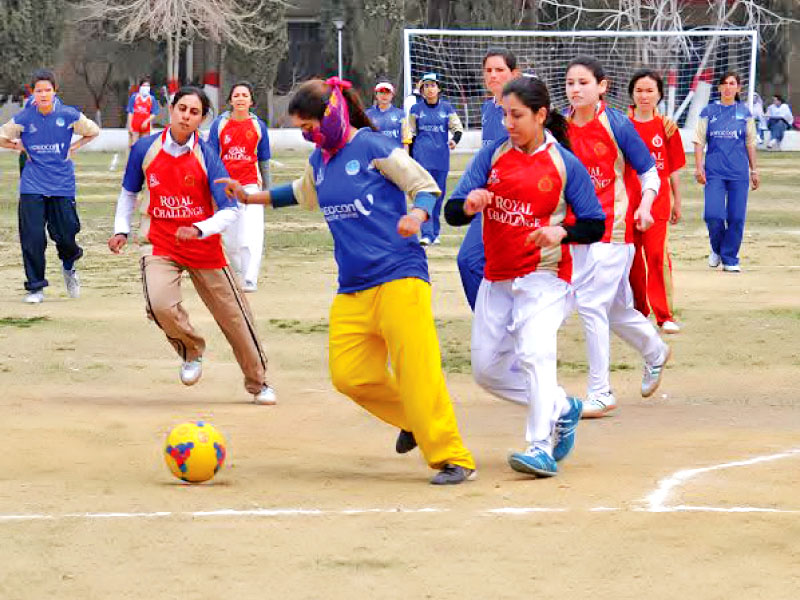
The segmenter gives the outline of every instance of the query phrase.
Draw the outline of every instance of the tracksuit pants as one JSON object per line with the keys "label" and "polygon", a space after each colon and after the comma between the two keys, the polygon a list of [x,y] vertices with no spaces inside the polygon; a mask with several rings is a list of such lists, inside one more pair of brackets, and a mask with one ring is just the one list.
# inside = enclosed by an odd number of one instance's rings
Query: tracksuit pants
{"label": "tracksuit pants", "polygon": [[630,283],[634,299],[634,307],[647,318],[652,310],[659,326],[665,322],[674,320],[672,309],[672,269],[671,260],[667,247],[669,224],[668,220],[656,220],[652,227],[644,232],[636,230],[634,234],[634,254],[630,272]]}
{"label": "tracksuit pants", "polygon": [[704,195],[705,199],[704,218],[709,234],[709,239],[712,251],[720,256],[723,265],[739,265],[738,255],[742,241],[746,216],[747,202],[750,183],[748,179],[740,180],[727,180],[716,178],[708,178],[705,187]]}
{"label": "tracksuit pants", "polygon": [[474,312],[478,293],[483,278],[486,259],[482,236],[482,213],[478,213],[472,220],[462,241],[457,257],[457,263],[464,291],[470,307]]}
{"label": "tracksuit pants", "polygon": [[[237,275],[242,283],[257,284],[260,270],[264,247],[264,205],[258,204],[250,204],[244,205],[239,203],[238,220],[229,226],[223,233],[223,242],[230,266]],[[254,184],[245,186],[245,190],[250,193],[259,191],[259,186]]]}
{"label": "tracksuit pants", "polygon": [[255,323],[248,303],[238,285],[234,274],[229,266],[219,269],[200,269],[182,265],[167,256],[142,256],[141,263],[141,273],[147,314],[164,332],[168,340],[183,361],[196,360],[204,354],[205,340],[192,326],[182,305],[181,278],[183,271],[187,271],[198,294],[212,315],[228,341],[244,376],[245,389],[252,394],[257,394],[265,383],[267,361],[257,336]]}
{"label": "tracksuit pants", "polygon": [[413,277],[387,282],[359,292],[337,294],[330,309],[329,354],[331,378],[335,388],[384,422],[413,433],[423,456],[430,467],[438,470],[448,463],[475,469],[473,457],[462,442],[442,369],[440,352],[431,305],[431,285]]}
{"label": "tracksuit pants", "polygon": [[433,212],[425,222],[421,226],[421,230],[420,237],[426,237],[432,242],[436,240],[439,236],[441,228],[441,216],[442,208],[446,192],[447,182],[448,170],[429,170],[430,174],[434,179],[441,192],[436,201]]}
{"label": "tracksuit pants", "polygon": [[590,245],[572,245],[573,271],[572,285],[575,290],[577,309],[583,325],[589,365],[588,390],[589,395],[610,391],[610,332],[612,331],[639,352],[648,364],[657,364],[664,359],[667,347],[652,324],[633,306],[633,296],[629,281],[629,274],[633,256],[633,244],[595,242]]}
{"label": "tracksuit pants", "polygon": [[573,307],[574,297],[569,284],[548,272],[533,272],[523,277],[501,281],[483,280],[480,286],[473,322],[471,347],[473,376],[478,384],[491,393],[503,399],[528,406],[526,429],[526,439],[529,444],[544,450],[552,456],[555,425],[560,416],[569,409],[565,392],[557,383],[557,334],[560,326]]}
{"label": "tracksuit pants", "polygon": [[18,218],[20,241],[26,280],[24,287],[30,292],[38,291],[49,285],[45,277],[47,233],[54,242],[64,269],[69,270],[74,269],[74,263],[83,255],[83,251],[76,241],[76,236],[81,228],[74,197],[48,196],[29,194],[21,194],[18,206]]}

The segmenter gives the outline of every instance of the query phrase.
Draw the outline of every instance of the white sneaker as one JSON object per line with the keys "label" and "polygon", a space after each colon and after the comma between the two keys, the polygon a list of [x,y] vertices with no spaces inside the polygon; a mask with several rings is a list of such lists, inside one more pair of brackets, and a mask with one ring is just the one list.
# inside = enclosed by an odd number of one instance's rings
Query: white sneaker
{"label": "white sneaker", "polygon": [[441,243],[440,238],[437,237],[432,243],[432,245],[440,245]]}
{"label": "white sneaker", "polygon": [[79,298],[81,289],[80,284],[80,279],[76,270],[73,268],[72,270],[62,269],[65,284],[69,297],[74,298]]}
{"label": "white sneaker", "polygon": [[249,281],[245,281],[242,285],[241,287],[242,291],[248,293],[252,293],[257,291],[257,284],[253,282]]}
{"label": "white sneaker", "polygon": [[708,265],[710,268],[714,268],[718,267],[721,263],[721,257],[712,250],[709,255],[708,260]]}
{"label": "white sneaker", "polygon": [[612,411],[617,408],[617,401],[611,391],[600,393],[590,393],[587,398],[583,401],[583,410],[580,418],[599,418]]}
{"label": "white sneaker", "polygon": [[25,303],[34,304],[42,303],[44,299],[44,294],[42,290],[38,290],[36,291],[30,292],[25,296],[23,300]]}
{"label": "white sneaker", "polygon": [[190,386],[196,383],[200,378],[202,374],[202,357],[195,360],[183,362],[180,371],[180,378],[182,383],[187,386]]}
{"label": "white sneaker", "polygon": [[675,334],[680,333],[681,329],[680,325],[673,321],[665,321],[661,326],[662,332],[668,334]]}
{"label": "white sneaker", "polygon": [[736,265],[723,265],[723,271],[728,272],[740,273],[741,269],[739,265],[738,264]]}
{"label": "white sneaker", "polygon": [[775,139],[771,139],[767,144],[767,148],[771,149],[775,147],[776,143],[776,141]]}
{"label": "white sneaker", "polygon": [[264,384],[261,389],[259,393],[254,394],[254,398],[253,402],[258,405],[273,405],[277,404],[277,397],[274,389],[267,384]]}
{"label": "white sneaker", "polygon": [[426,237],[422,237],[420,240],[420,244],[422,247],[426,247],[432,244],[430,238]]}
{"label": "white sneaker", "polygon": [[670,347],[666,346],[664,358],[658,364],[652,365],[645,363],[643,373],[641,388],[641,393],[642,397],[649,397],[656,391],[660,384],[663,374],[664,367],[670,359],[672,351]]}

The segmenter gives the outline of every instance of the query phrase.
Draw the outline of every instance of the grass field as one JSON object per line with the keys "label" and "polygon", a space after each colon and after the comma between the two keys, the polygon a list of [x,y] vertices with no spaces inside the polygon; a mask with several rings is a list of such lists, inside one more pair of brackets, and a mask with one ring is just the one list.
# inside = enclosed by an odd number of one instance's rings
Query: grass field
{"label": "grass field", "polygon": [[[637,393],[641,366],[633,351],[614,339],[612,383],[622,406],[613,417],[580,425],[576,449],[556,479],[535,481],[519,477],[506,466],[506,453],[523,447],[523,409],[492,399],[472,382],[468,358],[471,315],[462,294],[454,258],[464,231],[444,226],[442,245],[429,249],[435,311],[445,367],[464,439],[478,459],[479,480],[453,489],[435,489],[418,454],[394,455],[394,432],[333,391],[327,373],[327,310],[336,289],[331,237],[320,215],[293,208],[267,212],[267,250],[258,293],[249,296],[270,361],[269,377],[279,394],[278,407],[252,406],[228,345],[187,281],[184,304],[208,343],[203,381],[189,389],[178,384],[178,360],[158,329],[145,320],[135,249],[114,257],[106,249],[122,172],[109,170],[109,154],[83,153],[78,156],[78,202],[83,225],[82,298],[67,299],[53,245],[48,250],[48,287],[43,305],[25,306],[16,220],[17,170],[14,155],[0,153],[0,412],[4,429],[0,476],[0,598],[31,600],[45,598],[556,598],[737,598],[792,599],[800,585],[800,396],[800,211],[796,154],[761,154],[762,189],[751,194],[740,275],[708,269],[701,189],[684,173],[684,220],[671,231],[677,313],[685,331],[669,339],[675,354],[657,396],[645,402]],[[229,464],[210,485],[187,486],[170,477],[160,455],[167,430],[180,421],[199,418],[213,422],[229,439]],[[573,316],[559,334],[560,380],[571,393],[584,394],[586,361],[579,324]],[[304,158],[286,154],[273,172],[278,183],[300,175]],[[451,190],[467,159],[458,156],[448,184]]]}

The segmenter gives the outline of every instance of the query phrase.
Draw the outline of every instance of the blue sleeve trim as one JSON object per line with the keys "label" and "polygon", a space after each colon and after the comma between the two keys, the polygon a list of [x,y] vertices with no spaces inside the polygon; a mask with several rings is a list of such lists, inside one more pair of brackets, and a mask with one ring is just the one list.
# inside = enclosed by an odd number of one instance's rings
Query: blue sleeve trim
{"label": "blue sleeve trim", "polygon": [[473,158],[467,166],[449,199],[464,200],[471,191],[485,186],[492,166],[492,157],[499,146],[505,142],[505,140],[499,140],[481,149]]}
{"label": "blue sleeve trim", "polygon": [[635,129],[631,121],[621,113],[612,110],[608,111],[609,119],[616,142],[623,154],[625,159],[634,169],[639,174],[643,174],[655,166],[655,161],[643,140]]}
{"label": "blue sleeve trim", "polygon": [[429,216],[433,214],[434,209],[437,199],[435,195],[429,192],[419,192],[415,197],[413,207],[424,210]]}
{"label": "blue sleeve trim", "polygon": [[585,166],[570,152],[559,145],[558,149],[565,163],[566,169],[566,185],[564,191],[564,195],[567,202],[572,208],[577,219],[605,219],[606,217],[595,191],[591,178]]}
{"label": "blue sleeve trim", "polygon": [[270,197],[273,208],[280,208],[299,204],[295,197],[292,184],[287,184],[279,186],[270,189]]}

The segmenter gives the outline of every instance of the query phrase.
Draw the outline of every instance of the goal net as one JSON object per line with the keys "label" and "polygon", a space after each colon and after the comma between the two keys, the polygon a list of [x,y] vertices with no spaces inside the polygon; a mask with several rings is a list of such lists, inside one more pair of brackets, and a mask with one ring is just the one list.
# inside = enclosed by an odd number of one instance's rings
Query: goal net
{"label": "goal net", "polygon": [[630,77],[636,69],[643,67],[655,68],[663,75],[665,89],[662,111],[686,127],[693,127],[700,110],[716,96],[716,81],[728,70],[736,71],[742,79],[744,100],[752,107],[757,47],[757,32],[746,30],[685,31],[677,32],[567,31],[487,31],[406,29],[404,34],[405,92],[409,96],[415,84],[425,72],[438,72],[443,94],[454,106],[467,128],[480,128],[480,106],[489,96],[483,85],[482,60],[489,48],[506,48],[516,55],[520,72],[536,75],[547,83],[555,110],[565,110],[568,105],[564,89],[565,68],[576,55],[587,54],[600,60],[610,81],[606,102],[622,110],[630,104],[627,88]]}

